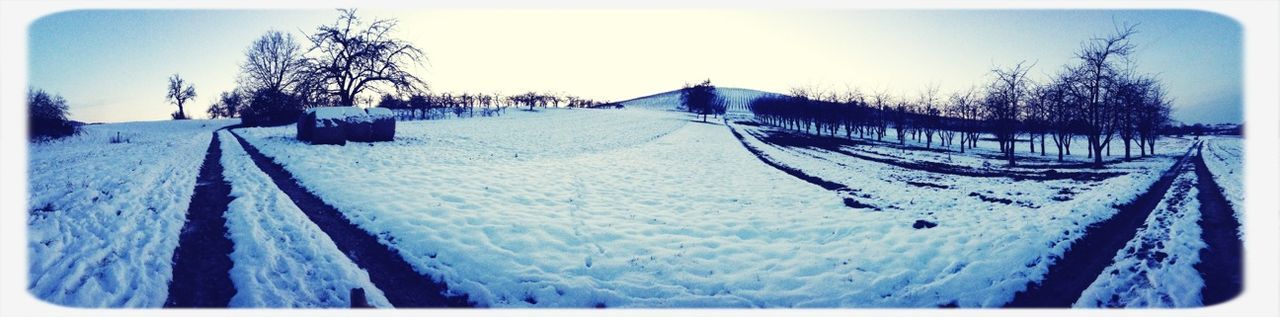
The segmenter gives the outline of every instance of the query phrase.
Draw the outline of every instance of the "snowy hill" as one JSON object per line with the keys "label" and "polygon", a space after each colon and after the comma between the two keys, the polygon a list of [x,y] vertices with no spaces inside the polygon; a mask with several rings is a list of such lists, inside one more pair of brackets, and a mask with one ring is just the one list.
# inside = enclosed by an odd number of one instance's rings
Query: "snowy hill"
{"label": "snowy hill", "polygon": [[[757,98],[773,95],[782,95],[777,93],[741,88],[717,87],[716,92],[728,102],[726,112],[729,114],[750,114],[748,107],[751,101]],[[669,110],[680,109],[680,98],[679,89],[670,91],[636,98],[620,102],[619,103],[628,108],[639,108]]]}

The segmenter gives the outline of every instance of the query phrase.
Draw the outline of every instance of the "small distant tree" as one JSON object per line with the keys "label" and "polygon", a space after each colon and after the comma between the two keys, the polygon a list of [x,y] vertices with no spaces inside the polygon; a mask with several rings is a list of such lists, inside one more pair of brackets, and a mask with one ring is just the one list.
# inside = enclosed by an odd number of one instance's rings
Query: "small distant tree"
{"label": "small distant tree", "polygon": [[926,139],[926,148],[931,148],[933,137],[940,122],[941,111],[939,110],[938,89],[937,85],[932,85],[924,90],[919,97],[920,113],[923,121],[919,128],[921,129]]}
{"label": "small distant tree", "polygon": [[690,112],[702,116],[702,121],[706,122],[707,115],[711,114],[716,115],[723,114],[726,109],[726,101],[716,93],[716,89],[711,83],[709,79],[703,82],[693,86],[686,85],[680,92],[682,105]]}
{"label": "small distant tree", "polygon": [[184,110],[184,104],[197,96],[193,85],[187,82],[177,74],[173,74],[169,79],[169,83],[166,98],[168,102],[175,104],[178,108],[177,112],[172,114],[173,119],[178,120],[183,120],[188,118]]}
{"label": "small distant tree", "polygon": [[404,109],[408,108],[408,102],[394,95],[390,94],[383,94],[376,107],[392,109]]}
{"label": "small distant tree", "polygon": [[214,119],[221,118],[233,118],[239,116],[240,111],[246,106],[245,98],[239,91],[229,91],[221,93],[218,99],[207,110],[209,117]]}
{"label": "small distant tree", "polygon": [[78,127],[67,119],[68,104],[61,96],[49,94],[43,90],[29,89],[28,98],[29,134],[29,140],[37,140],[63,137],[77,133]]}

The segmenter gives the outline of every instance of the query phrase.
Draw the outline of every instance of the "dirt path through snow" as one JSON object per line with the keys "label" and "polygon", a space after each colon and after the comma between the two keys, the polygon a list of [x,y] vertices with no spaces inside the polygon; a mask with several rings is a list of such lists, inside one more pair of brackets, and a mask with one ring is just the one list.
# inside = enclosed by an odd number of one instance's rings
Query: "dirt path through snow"
{"label": "dirt path through snow", "polygon": [[198,175],[196,185],[188,209],[187,218],[179,237],[179,243],[173,255],[173,277],[169,285],[169,293],[164,307],[226,307],[237,291],[228,274],[233,265],[229,255],[233,249],[233,244],[227,236],[225,213],[231,200],[229,183],[223,178],[219,138],[215,130]]}
{"label": "dirt path through snow", "polygon": [[1222,191],[1205,164],[1201,149],[1197,148],[1195,171],[1199,180],[1197,186],[1199,191],[1198,198],[1202,217],[1199,224],[1202,229],[1201,238],[1207,245],[1200,253],[1201,262],[1194,266],[1200,272],[1205,284],[1202,294],[1205,307],[1227,301],[1239,294],[1242,289],[1242,244],[1238,229],[1241,225],[1234,215],[1234,211],[1223,195]]}
{"label": "dirt path through snow", "polygon": [[1109,219],[1090,225],[1085,235],[1073,243],[1068,251],[1050,267],[1045,277],[1038,283],[1030,283],[1027,290],[1017,293],[1014,299],[1005,307],[1070,307],[1090,285],[1112,262],[1114,255],[1134,237],[1152,211],[1156,208],[1171,186],[1178,174],[1193,167],[1193,151],[1199,148],[1202,143],[1196,143],[1144,193],[1140,195],[1131,203],[1116,207],[1120,210]]}
{"label": "dirt path through snow", "polygon": [[465,296],[453,296],[445,295],[448,289],[444,282],[437,282],[431,277],[419,273],[395,251],[380,243],[377,237],[351,223],[343,214],[297,183],[291,174],[237,134],[231,133],[248,154],[257,167],[269,176],[279,189],[286,194],[303,213],[334,241],[335,245],[351,260],[369,273],[370,280],[384,293],[388,301],[396,307],[461,307],[470,306]]}

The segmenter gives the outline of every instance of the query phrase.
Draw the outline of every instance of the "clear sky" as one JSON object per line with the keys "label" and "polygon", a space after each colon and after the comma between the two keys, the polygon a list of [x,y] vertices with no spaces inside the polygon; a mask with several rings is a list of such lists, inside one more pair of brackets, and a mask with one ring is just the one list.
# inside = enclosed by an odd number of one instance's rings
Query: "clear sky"
{"label": "clear sky", "polygon": [[[1138,23],[1134,63],[1139,72],[1157,74],[1174,100],[1174,119],[1191,123],[1241,122],[1242,118],[1242,52],[1240,27],[1232,19],[1200,11],[961,10],[923,11],[793,10],[788,11],[592,10],[360,10],[360,16],[399,19],[398,36],[422,48],[428,59],[419,73],[434,91],[520,93],[528,90],[558,92],[605,100],[620,100],[679,88],[682,84],[710,78],[716,85],[782,92],[797,86],[884,91],[912,98],[927,86],[936,85],[945,93],[988,82],[991,68],[1025,61],[1036,64],[1031,73],[1041,80],[1071,62],[1082,40],[1112,32],[1116,23]],[[198,96],[186,112],[199,117],[219,92],[233,89],[244,51],[259,35],[273,28],[300,36],[338,17],[332,10],[298,11],[132,10],[128,11],[70,11],[44,17],[30,26],[30,85],[63,95],[70,102],[72,119],[90,122],[161,120],[177,109],[163,100],[167,77],[176,72],[195,84]]]}

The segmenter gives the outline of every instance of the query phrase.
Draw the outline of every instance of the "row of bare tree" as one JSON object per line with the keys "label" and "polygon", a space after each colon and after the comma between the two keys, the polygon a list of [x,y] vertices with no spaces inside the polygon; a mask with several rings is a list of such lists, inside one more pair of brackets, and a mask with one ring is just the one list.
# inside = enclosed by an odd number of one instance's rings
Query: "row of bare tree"
{"label": "row of bare tree", "polygon": [[1022,63],[992,70],[992,80],[983,88],[972,88],[954,93],[944,99],[935,87],[927,88],[915,98],[896,98],[884,92],[868,95],[855,91],[839,92],[800,88],[791,90],[790,95],[759,98],[750,104],[750,108],[759,120],[771,125],[813,133],[868,138],[883,141],[891,125],[899,143],[905,143],[908,137],[925,142],[925,147],[932,147],[936,136],[939,146],[952,147],[957,137],[959,150],[975,147],[981,134],[990,134],[996,141],[1003,156],[1010,166],[1016,165],[1015,145],[1024,139],[1031,153],[1047,154],[1047,140],[1051,140],[1060,161],[1070,154],[1070,142],[1078,137],[1086,139],[1094,167],[1103,167],[1102,153],[1117,138],[1123,142],[1125,159],[1131,158],[1134,145],[1142,156],[1155,153],[1156,141],[1163,128],[1169,124],[1170,101],[1160,81],[1152,75],[1138,74],[1125,62],[1134,49],[1129,40],[1135,33],[1134,28],[1127,25],[1108,37],[1086,41],[1076,55],[1078,60],[1044,82],[1033,82],[1027,75],[1032,66]]}
{"label": "row of bare tree", "polygon": [[476,94],[466,93],[460,94],[442,93],[438,94],[428,93],[415,93],[406,98],[402,98],[392,94],[383,94],[376,107],[390,108],[402,114],[402,118],[409,119],[436,119],[451,111],[455,116],[460,117],[464,115],[473,116],[478,112],[483,116],[489,116],[503,114],[510,106],[527,107],[531,111],[536,107],[595,107],[604,103],[594,100],[573,96],[529,92],[518,95],[506,96],[498,94]]}

